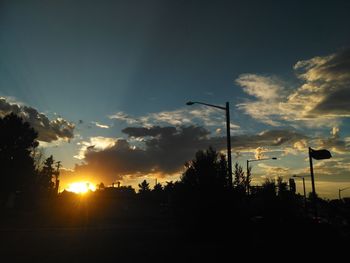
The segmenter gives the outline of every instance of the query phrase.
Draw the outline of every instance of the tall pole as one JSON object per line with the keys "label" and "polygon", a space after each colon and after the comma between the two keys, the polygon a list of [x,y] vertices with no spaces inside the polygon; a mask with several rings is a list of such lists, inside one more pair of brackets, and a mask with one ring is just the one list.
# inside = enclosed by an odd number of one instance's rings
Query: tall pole
{"label": "tall pole", "polygon": [[338,190],[339,200],[341,200],[341,189]]}
{"label": "tall pole", "polygon": [[315,185],[314,178],[313,165],[311,153],[311,149],[309,146],[309,154],[310,170],[311,177],[312,189],[312,196],[314,209],[315,217],[317,217],[318,213],[317,213],[316,196]]}
{"label": "tall pole", "polygon": [[247,175],[246,173],[247,182],[246,186],[247,190],[247,194],[249,197],[249,190],[250,192],[249,185],[249,181],[248,183],[249,177],[248,179],[249,167],[249,160],[247,160],[246,163],[246,171]]}
{"label": "tall pole", "polygon": [[306,178],[302,177],[303,185],[304,199],[304,206],[306,209],[306,201],[307,203],[306,198],[306,192],[305,183],[305,179]]}
{"label": "tall pole", "polygon": [[211,104],[200,102],[194,101],[190,101],[185,104],[187,105],[199,104],[203,105],[216,108],[223,110],[225,110],[226,114],[226,121],[227,141],[227,152],[228,172],[229,186],[231,189],[232,185],[232,164],[231,149],[231,145],[230,126],[230,117],[229,102],[226,102],[226,107]]}
{"label": "tall pole", "polygon": [[60,193],[59,192],[59,188],[60,180],[58,179],[59,177],[59,169],[61,165],[61,161],[57,161],[57,165],[56,167],[57,169],[55,175],[55,182],[56,194]]}
{"label": "tall pole", "polygon": [[227,155],[228,161],[227,159],[228,165],[228,172],[229,186],[231,189],[232,185],[232,166],[231,149],[231,145],[230,126],[230,115],[229,106],[229,102],[226,102],[226,120],[227,138]]}

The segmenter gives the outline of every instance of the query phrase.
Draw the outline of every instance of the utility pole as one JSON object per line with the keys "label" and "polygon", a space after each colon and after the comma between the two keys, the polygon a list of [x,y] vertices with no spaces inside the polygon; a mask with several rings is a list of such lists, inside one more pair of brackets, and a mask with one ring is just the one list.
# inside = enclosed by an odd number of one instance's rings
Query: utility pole
{"label": "utility pole", "polygon": [[56,166],[55,179],[55,186],[56,194],[60,193],[59,192],[59,184],[60,182],[58,178],[59,178],[59,169],[61,166],[61,161],[57,161],[56,164],[57,162]]}
{"label": "utility pole", "polygon": [[228,161],[227,159],[228,165],[228,173],[229,183],[229,187],[232,188],[232,183],[233,178],[232,169],[232,165],[231,148],[231,144],[230,125],[230,117],[229,102],[226,102],[226,108],[225,106],[226,116],[226,120],[227,138],[227,153]]}
{"label": "utility pole", "polygon": [[303,176],[293,175],[294,178],[302,178],[303,186],[304,203],[305,209],[307,206],[307,200],[306,193],[305,180],[305,176]]}
{"label": "utility pole", "polygon": [[311,178],[312,190],[312,199],[313,203],[314,211],[315,218],[317,218],[318,214],[316,200],[316,196],[315,185],[314,178],[313,165],[311,153],[311,147],[309,147],[309,155],[310,171]]}

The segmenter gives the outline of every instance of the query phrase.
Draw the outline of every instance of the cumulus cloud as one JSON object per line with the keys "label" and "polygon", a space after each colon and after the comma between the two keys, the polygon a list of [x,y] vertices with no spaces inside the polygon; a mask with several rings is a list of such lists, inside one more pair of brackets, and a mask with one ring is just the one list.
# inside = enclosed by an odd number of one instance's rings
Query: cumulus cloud
{"label": "cumulus cloud", "polygon": [[95,150],[99,151],[102,150],[113,147],[115,143],[118,139],[116,138],[97,136],[95,137],[91,137],[88,141],[84,141],[77,143],[80,147],[80,149],[78,154],[73,157],[80,160],[82,160],[85,158],[85,154],[90,151]]}
{"label": "cumulus cloud", "polygon": [[255,149],[255,158],[258,159],[262,159],[264,157],[264,153],[266,150],[266,149],[262,147],[259,147]]}
{"label": "cumulus cloud", "polygon": [[293,123],[297,121],[306,125],[313,126],[323,125],[332,126],[337,122],[337,118],[344,117],[350,117],[350,107],[348,101],[350,94],[350,49],[345,49],[337,53],[322,57],[317,57],[307,60],[297,62],[294,67],[298,77],[302,81],[301,85],[293,89],[286,89],[282,81],[274,77],[269,77],[252,74],[244,74],[238,77],[236,83],[241,86],[246,93],[254,97],[256,100],[251,100],[238,104],[237,107],[254,118],[268,124],[275,126],[279,126],[284,122]]}
{"label": "cumulus cloud", "polygon": [[62,139],[67,140],[71,140],[74,136],[74,130],[75,126],[74,123],[68,121],[60,117],[50,120],[45,114],[38,112],[35,108],[17,103],[11,102],[4,97],[0,97],[0,116],[4,116],[10,113],[13,113],[21,117],[33,127],[38,133],[38,140],[45,142],[50,142]]}

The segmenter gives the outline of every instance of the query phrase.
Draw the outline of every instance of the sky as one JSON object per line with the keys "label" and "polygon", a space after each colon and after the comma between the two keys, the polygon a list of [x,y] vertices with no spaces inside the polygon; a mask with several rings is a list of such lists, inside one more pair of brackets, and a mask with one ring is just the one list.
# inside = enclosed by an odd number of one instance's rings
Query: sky
{"label": "sky", "polygon": [[[350,186],[350,107],[348,103],[350,96],[350,3],[346,1],[138,1],[33,1],[1,0],[0,5],[0,116],[13,112],[20,115],[39,132],[40,147],[46,156],[53,154],[55,160],[62,160],[61,189],[78,179],[108,185],[117,181],[135,186],[141,180],[165,182],[178,179],[184,169],[184,163],[194,158],[196,150],[212,147],[226,153],[225,113],[218,109],[198,105],[186,106],[186,102],[190,100],[219,105],[230,104],[233,162],[239,162],[244,168],[248,159],[278,157],[274,160],[252,162],[253,184],[259,184],[267,177],[283,176],[286,181],[293,175],[309,175],[308,147],[331,150],[333,158],[315,162],[316,190],[321,197],[332,198],[338,196],[338,189]],[[301,184],[297,180],[297,190],[302,191]],[[350,192],[343,191],[342,196],[350,196]],[[307,188],[310,192],[310,182],[307,177]]]}

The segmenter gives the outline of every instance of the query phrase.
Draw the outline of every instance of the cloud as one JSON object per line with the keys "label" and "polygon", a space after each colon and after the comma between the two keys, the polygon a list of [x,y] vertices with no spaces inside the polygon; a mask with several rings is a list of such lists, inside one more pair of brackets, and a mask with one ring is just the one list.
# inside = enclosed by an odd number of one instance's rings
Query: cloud
{"label": "cloud", "polygon": [[120,121],[125,122],[130,125],[132,125],[140,122],[139,121],[139,120],[132,117],[121,111],[119,112],[118,112],[112,115],[108,116],[110,119],[114,119]]}
{"label": "cloud", "polygon": [[142,176],[146,174],[154,173],[171,174],[180,170],[186,161],[192,158],[197,149],[203,149],[208,146],[205,139],[209,132],[202,128],[190,126],[174,129],[155,127],[146,131],[145,128],[141,128],[125,129],[129,135],[146,136],[151,136],[145,142],[143,147],[138,147],[132,146],[126,139],[119,139],[115,141],[111,147],[101,150],[93,148],[84,152],[84,159],[85,163],[76,167],[77,172],[88,171],[95,171],[100,177],[110,181],[120,179],[124,176],[132,174],[135,176]]}
{"label": "cloud", "polygon": [[109,125],[101,124],[97,122],[93,122],[93,124],[95,124],[95,126],[100,128],[107,129],[111,127]]}
{"label": "cloud", "polygon": [[308,126],[318,126],[325,125],[330,127],[336,124],[339,118],[344,117],[350,117],[350,107],[347,98],[350,98],[350,49],[345,49],[328,56],[321,57],[317,57],[307,60],[297,62],[294,67],[298,77],[302,81],[301,85],[293,89],[286,89],[282,81],[275,77],[269,77],[252,74],[245,74],[241,75],[236,79],[236,83],[242,87],[244,92],[256,98],[254,100],[249,100],[237,105],[238,108],[242,110],[247,114],[260,121],[275,126],[279,126],[285,123],[293,123],[298,122]]}
{"label": "cloud", "polygon": [[[175,110],[171,111],[163,111],[154,113],[150,113],[136,118],[127,114],[123,112],[118,112],[115,114],[109,116],[109,118],[132,125],[136,125],[144,127],[150,127],[159,125],[163,126],[167,125],[174,126],[193,125],[193,123],[200,125],[212,127],[216,127],[220,126],[225,127],[226,123],[225,116],[224,112],[215,108],[208,107],[197,105],[199,106],[188,107]],[[231,129],[240,129],[239,125],[231,122]]]}
{"label": "cloud", "polygon": [[240,135],[231,137],[233,147],[240,149],[250,148],[254,149],[254,153],[256,148],[261,147],[272,147],[286,145],[291,145],[299,141],[304,139],[308,139],[308,137],[298,132],[291,130],[283,129],[278,130],[267,130],[254,135]]}
{"label": "cloud", "polygon": [[161,136],[165,136],[174,134],[177,131],[175,127],[166,127],[155,126],[151,127],[147,127],[149,128],[143,127],[128,127],[122,130],[122,132],[132,137],[143,137],[150,136],[154,137],[159,135]]}
{"label": "cloud", "polygon": [[280,166],[274,166],[263,163],[259,163],[258,166],[264,170],[264,174],[265,174],[268,176],[285,176],[290,175],[290,168],[285,167],[278,165]]}
{"label": "cloud", "polygon": [[45,142],[50,142],[62,139],[67,140],[71,140],[74,136],[74,130],[75,126],[74,123],[68,121],[60,117],[50,120],[45,114],[38,112],[35,108],[24,105],[7,100],[8,99],[4,97],[0,97],[0,116],[4,116],[10,113],[13,113],[21,117],[33,127],[38,133],[38,140]]}
{"label": "cloud", "polygon": [[255,149],[255,159],[260,159],[264,158],[264,153],[266,150],[266,149],[262,147],[259,147]]}
{"label": "cloud", "polygon": [[[199,126],[182,126],[178,127],[170,126],[154,126],[150,127],[128,127],[123,129],[123,133],[128,136],[128,140],[120,138],[93,137],[88,141],[80,142],[81,148],[79,154],[75,157],[79,157],[84,163],[76,166],[76,171],[80,174],[94,173],[97,176],[107,182],[118,180],[122,180],[125,176],[139,177],[151,174],[156,174],[164,176],[173,175],[176,173],[180,174],[185,162],[194,158],[195,152],[201,149],[206,149],[211,146],[218,150],[226,150],[226,136],[220,137],[214,133],[212,134],[206,129]],[[294,131],[282,130],[272,130],[253,135],[239,135],[231,137],[233,151],[248,150],[254,151],[259,147],[278,147],[282,145],[290,145],[297,141],[306,137]],[[137,147],[130,142],[136,138],[143,139],[138,141]]]}
{"label": "cloud", "polygon": [[284,84],[281,80],[276,77],[261,76],[253,74],[242,74],[235,82],[244,88],[242,89],[248,94],[262,100],[274,101],[280,98],[285,93],[285,89]]}
{"label": "cloud", "polygon": [[334,180],[335,181],[344,181],[349,180],[349,176],[350,168],[349,158],[331,158],[331,159],[314,162],[314,172],[320,180],[325,181],[329,180],[330,181]]}
{"label": "cloud", "polygon": [[86,153],[93,150],[98,150],[98,151],[107,149],[113,147],[116,142],[119,139],[115,138],[98,136],[96,137],[90,137],[90,141],[82,141],[77,144],[81,146],[78,154],[73,157],[82,161],[85,157]]}
{"label": "cloud", "polygon": [[350,150],[350,142],[346,140],[347,139],[343,140],[340,138],[340,129],[337,127],[333,127],[331,131],[331,136],[327,138],[317,138],[316,141],[316,145],[320,148],[324,148],[329,150],[338,154],[348,154]]}

